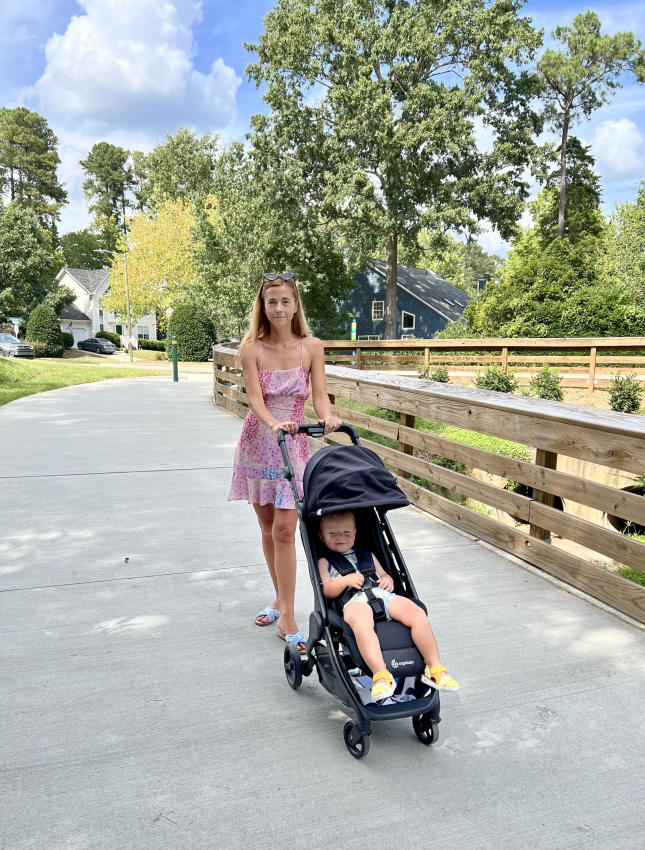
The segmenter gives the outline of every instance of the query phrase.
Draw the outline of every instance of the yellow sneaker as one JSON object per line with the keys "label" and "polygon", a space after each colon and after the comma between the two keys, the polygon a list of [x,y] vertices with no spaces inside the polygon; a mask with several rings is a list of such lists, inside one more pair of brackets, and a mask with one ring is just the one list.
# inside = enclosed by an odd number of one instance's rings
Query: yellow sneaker
{"label": "yellow sneaker", "polygon": [[396,684],[392,675],[387,671],[374,673],[373,680],[373,686],[371,692],[372,701],[377,702],[392,696],[395,690]]}
{"label": "yellow sneaker", "polygon": [[[441,665],[430,667],[426,665],[424,672],[421,678],[422,682],[438,690],[445,691],[456,691],[460,689],[459,684],[448,675],[445,667]],[[446,673],[446,675],[442,677],[440,673]]]}

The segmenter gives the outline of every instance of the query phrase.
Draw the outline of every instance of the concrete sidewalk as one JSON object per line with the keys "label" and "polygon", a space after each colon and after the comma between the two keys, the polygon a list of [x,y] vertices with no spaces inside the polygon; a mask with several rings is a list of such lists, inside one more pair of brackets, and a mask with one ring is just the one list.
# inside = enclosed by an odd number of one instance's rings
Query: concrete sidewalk
{"label": "concrete sidewalk", "polygon": [[[427,749],[416,741],[409,720],[375,724],[369,757],[357,763],[341,741],[345,714],[312,676],[297,693],[288,688],[282,669],[282,648],[272,628],[256,628],[252,618],[273,598],[253,513],[247,504],[226,502],[239,421],[210,405],[210,385],[199,381],[175,384],[141,378],[82,385],[28,397],[0,408],[0,662],[1,850],[246,850],[259,846],[287,850],[364,850],[388,846],[409,850],[551,850],[641,848],[645,823],[643,706],[645,702],[645,635],[409,508],[392,514],[392,521],[452,674],[462,683],[461,693],[443,698],[440,744]],[[305,631],[312,593],[301,557],[296,613]]]}

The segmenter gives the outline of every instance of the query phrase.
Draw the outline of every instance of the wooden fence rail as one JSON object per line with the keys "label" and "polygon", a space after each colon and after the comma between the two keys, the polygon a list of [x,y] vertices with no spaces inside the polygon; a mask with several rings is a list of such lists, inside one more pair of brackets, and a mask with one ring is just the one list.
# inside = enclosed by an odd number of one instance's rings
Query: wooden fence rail
{"label": "wooden fence rail", "polygon": [[538,367],[545,363],[560,368],[564,386],[588,387],[589,393],[593,393],[595,386],[607,385],[617,370],[637,370],[639,379],[645,381],[645,338],[621,338],[518,339],[394,340],[325,341],[326,362],[333,364],[345,364],[367,371],[411,371],[439,364],[447,365],[454,376],[496,363],[500,364],[505,372],[511,367],[521,369],[520,381],[529,381],[531,367]]}
{"label": "wooden fence rail", "polygon": [[[645,545],[632,538],[558,509],[553,503],[556,496],[645,526],[645,499],[633,493],[556,470],[559,454],[629,472],[638,477],[645,476],[645,418],[587,408],[372,372],[366,373],[339,366],[326,366],[327,386],[334,413],[347,423],[395,440],[397,449],[368,440],[361,441],[378,454],[396,472],[400,486],[414,505],[532,564],[645,624],[645,588],[593,564],[594,553],[602,554],[645,574]],[[536,463],[518,460],[428,433],[415,427],[417,417],[511,440],[536,449]],[[234,349],[214,346],[214,402],[242,418],[248,410],[243,378],[236,365]],[[530,497],[439,465],[414,454],[417,449],[532,488]],[[399,423],[337,405],[342,397],[400,413]],[[449,498],[454,494],[503,511],[516,521],[514,526],[482,514]],[[589,559],[570,553],[551,540],[552,534],[588,549]],[[344,435],[331,435],[324,440],[311,440],[312,448],[348,441]],[[312,406],[308,404],[306,415],[315,416]]]}

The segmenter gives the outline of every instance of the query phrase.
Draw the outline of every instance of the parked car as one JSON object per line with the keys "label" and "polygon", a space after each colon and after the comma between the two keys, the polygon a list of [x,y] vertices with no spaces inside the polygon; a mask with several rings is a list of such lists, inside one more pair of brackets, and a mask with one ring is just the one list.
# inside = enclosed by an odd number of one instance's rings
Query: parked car
{"label": "parked car", "polygon": [[90,338],[78,342],[77,347],[82,350],[87,351],[92,351],[101,354],[113,354],[116,350],[116,346],[109,340],[98,338]]}
{"label": "parked car", "polygon": [[35,356],[33,348],[28,344],[21,341],[11,334],[5,333],[0,333],[0,356],[28,359],[34,359]]}

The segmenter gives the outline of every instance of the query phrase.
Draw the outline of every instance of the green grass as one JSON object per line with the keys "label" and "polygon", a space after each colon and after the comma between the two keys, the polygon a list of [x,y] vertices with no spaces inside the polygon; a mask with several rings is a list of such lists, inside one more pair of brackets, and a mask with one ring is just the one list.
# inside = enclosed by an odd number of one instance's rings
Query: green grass
{"label": "green grass", "polygon": [[0,406],[25,396],[53,389],[113,378],[125,378],[146,377],[158,375],[168,376],[168,372],[135,370],[87,365],[73,365],[53,359],[41,359],[30,361],[18,361],[6,358],[0,358]]}

